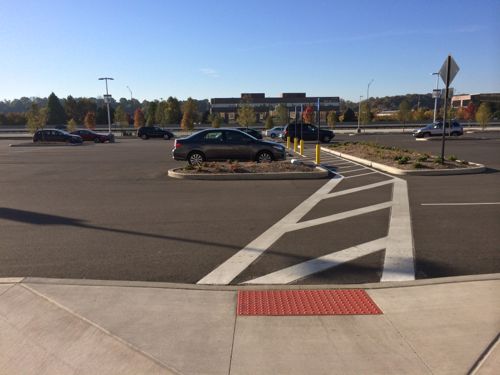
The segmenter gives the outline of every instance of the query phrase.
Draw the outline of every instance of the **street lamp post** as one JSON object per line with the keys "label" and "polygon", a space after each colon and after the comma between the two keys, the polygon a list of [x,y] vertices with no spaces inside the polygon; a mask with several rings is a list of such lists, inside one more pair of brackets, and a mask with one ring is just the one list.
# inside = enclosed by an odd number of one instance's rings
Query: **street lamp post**
{"label": "street lamp post", "polygon": [[126,86],[130,93],[131,101],[133,100],[132,90],[131,90],[129,86]]}
{"label": "street lamp post", "polygon": [[437,72],[433,73],[430,75],[435,75],[437,76],[437,80],[436,89],[434,96],[435,96],[434,115],[433,118],[433,123],[437,123],[436,122],[437,106],[439,93],[439,73]]}
{"label": "street lamp post", "polygon": [[360,126],[361,110],[361,103],[363,96],[360,96],[359,100],[358,109],[358,122],[357,133],[360,133],[361,131]]}
{"label": "street lamp post", "polygon": [[114,80],[113,78],[107,77],[101,77],[103,78],[99,78],[99,80],[105,80],[106,84],[106,92],[105,99],[107,106],[108,124],[108,130],[110,134],[111,132],[111,128],[110,109],[109,104],[110,100],[110,96],[108,92],[108,80]]}

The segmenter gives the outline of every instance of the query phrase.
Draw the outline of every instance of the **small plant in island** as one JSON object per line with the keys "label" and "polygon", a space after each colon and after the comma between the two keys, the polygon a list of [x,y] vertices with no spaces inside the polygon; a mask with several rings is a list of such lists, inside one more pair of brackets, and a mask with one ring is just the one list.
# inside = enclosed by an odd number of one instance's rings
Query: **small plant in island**
{"label": "small plant in island", "polygon": [[425,165],[420,162],[418,162],[418,161],[414,163],[413,166],[416,169],[421,169],[425,168]]}
{"label": "small plant in island", "polygon": [[455,155],[451,155],[449,156],[448,156],[447,160],[448,158],[448,160],[453,162],[457,160],[457,157]]}

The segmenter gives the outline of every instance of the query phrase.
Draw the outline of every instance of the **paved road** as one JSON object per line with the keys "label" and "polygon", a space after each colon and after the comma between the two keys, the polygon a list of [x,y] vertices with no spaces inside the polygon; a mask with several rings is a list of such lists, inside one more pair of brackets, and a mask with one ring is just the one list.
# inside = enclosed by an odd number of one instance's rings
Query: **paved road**
{"label": "paved road", "polygon": [[[499,206],[422,206],[422,203],[499,202],[499,134],[489,133],[488,137],[473,135],[449,143],[450,152],[473,161],[486,162],[492,169],[482,175],[399,179],[372,171],[365,171],[347,162],[332,159],[330,163],[343,179],[304,181],[184,181],[166,178],[166,169],[179,165],[170,158],[171,141],[123,140],[115,144],[72,147],[9,148],[6,141],[0,141],[0,277],[23,276],[161,281],[194,283],[202,281],[255,241],[262,246],[262,236],[304,202],[322,198],[296,221],[294,229],[272,234],[275,239],[256,260],[228,278],[230,283],[253,282],[269,274],[278,282],[305,283],[341,283],[378,281],[392,271],[399,277],[408,275],[408,253],[402,257],[402,263],[395,262],[397,256],[388,256],[386,247],[405,227],[391,230],[391,218],[395,204],[404,206],[404,199],[395,199],[396,180],[407,186],[413,239],[414,276],[418,278],[499,272]],[[408,136],[362,136],[354,137],[434,150],[439,142],[416,142]],[[328,269],[312,274],[303,273],[308,266],[324,267]],[[357,188],[348,194],[336,194]]]}

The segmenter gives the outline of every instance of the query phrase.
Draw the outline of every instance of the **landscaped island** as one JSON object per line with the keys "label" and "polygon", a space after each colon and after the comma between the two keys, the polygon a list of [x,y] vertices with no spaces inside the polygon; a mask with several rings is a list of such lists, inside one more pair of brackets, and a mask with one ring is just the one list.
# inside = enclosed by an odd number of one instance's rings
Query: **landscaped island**
{"label": "landscaped island", "polygon": [[469,168],[477,166],[464,160],[459,160],[455,155],[446,156],[444,161],[439,157],[428,154],[406,149],[390,146],[386,146],[370,142],[345,142],[330,145],[329,148],[334,151],[343,154],[347,154],[355,157],[369,160],[373,162],[382,164],[404,170],[427,169],[446,169]]}

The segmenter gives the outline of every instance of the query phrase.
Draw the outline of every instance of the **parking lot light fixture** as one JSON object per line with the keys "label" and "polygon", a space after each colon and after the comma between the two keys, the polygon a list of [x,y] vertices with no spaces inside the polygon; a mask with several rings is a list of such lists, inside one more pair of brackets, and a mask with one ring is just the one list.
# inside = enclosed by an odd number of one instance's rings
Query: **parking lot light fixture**
{"label": "parking lot light fixture", "polygon": [[110,96],[108,92],[108,80],[114,80],[113,78],[109,77],[100,77],[102,78],[98,78],[98,80],[105,80],[106,86],[106,90],[105,101],[107,105],[108,124],[108,130],[110,134],[111,132],[111,128],[110,109],[109,104],[110,100]]}

